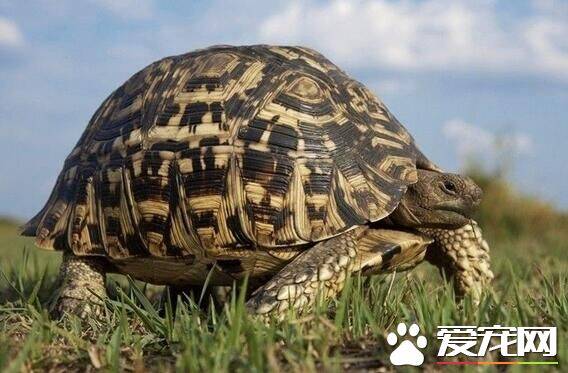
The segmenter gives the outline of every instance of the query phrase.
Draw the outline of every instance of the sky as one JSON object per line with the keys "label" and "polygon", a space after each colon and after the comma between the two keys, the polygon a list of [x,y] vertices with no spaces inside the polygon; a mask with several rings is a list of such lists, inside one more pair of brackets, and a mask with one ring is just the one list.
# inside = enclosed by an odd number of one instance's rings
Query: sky
{"label": "sky", "polygon": [[471,158],[490,170],[506,164],[511,182],[522,192],[537,196],[562,209],[568,208],[568,1],[542,0],[489,1],[433,0],[273,1],[253,0],[239,1],[68,0],[0,1],[0,214],[25,219],[36,213],[46,200],[65,159],[103,99],[134,73],[157,59],[217,44],[279,44],[308,46],[318,50],[377,94],[392,112],[412,133],[423,152],[444,169],[458,172]]}

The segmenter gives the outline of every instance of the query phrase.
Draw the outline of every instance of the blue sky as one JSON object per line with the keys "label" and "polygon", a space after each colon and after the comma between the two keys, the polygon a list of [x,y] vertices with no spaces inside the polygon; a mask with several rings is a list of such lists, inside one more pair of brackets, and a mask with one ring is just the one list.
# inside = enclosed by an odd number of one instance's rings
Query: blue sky
{"label": "blue sky", "polygon": [[13,1],[0,0],[0,213],[26,219],[40,209],[47,198],[64,160],[84,129],[90,117],[105,97],[136,71],[158,58],[216,44],[242,44],[261,43],[307,45],[318,50],[373,90],[410,130],[425,153],[447,170],[459,170],[467,158],[477,158],[489,168],[504,161],[511,165],[510,178],[524,192],[541,196],[556,206],[568,208],[568,66],[568,2],[550,0],[530,1],[449,0],[433,1],[273,1],[251,0],[239,2],[203,1],[101,0],[78,1],[67,0]]}

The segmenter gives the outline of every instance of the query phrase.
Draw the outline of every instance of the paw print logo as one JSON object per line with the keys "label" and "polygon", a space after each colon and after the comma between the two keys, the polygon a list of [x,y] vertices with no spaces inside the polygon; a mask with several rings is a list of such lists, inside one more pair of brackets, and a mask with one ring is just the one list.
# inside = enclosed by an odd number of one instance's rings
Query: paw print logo
{"label": "paw print logo", "polygon": [[414,343],[409,340],[404,340],[399,343],[399,339],[407,334],[407,326],[403,323],[399,323],[397,327],[397,333],[392,332],[387,335],[387,343],[392,346],[399,345],[392,352],[390,355],[390,360],[393,365],[398,366],[404,365],[419,366],[424,362],[424,354],[417,348],[424,349],[427,345],[427,340],[423,335],[418,336],[420,329],[417,324],[412,324],[408,329],[408,334],[412,337],[416,338]]}

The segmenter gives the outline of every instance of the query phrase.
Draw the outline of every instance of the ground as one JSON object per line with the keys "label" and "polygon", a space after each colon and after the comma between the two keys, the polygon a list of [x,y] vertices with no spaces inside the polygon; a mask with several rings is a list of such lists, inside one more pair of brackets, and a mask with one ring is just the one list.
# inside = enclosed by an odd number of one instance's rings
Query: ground
{"label": "ground", "polygon": [[[242,297],[236,296],[222,309],[203,310],[190,300],[180,305],[174,317],[166,306],[166,317],[160,317],[157,310],[162,288],[135,282],[121,276],[112,276],[108,286],[110,294],[105,319],[101,322],[92,320],[85,324],[74,318],[59,321],[50,319],[47,309],[54,290],[59,254],[35,249],[30,240],[18,236],[17,223],[9,220],[0,220],[0,370],[5,371],[182,371],[319,371],[365,370],[392,371],[388,355],[393,349],[387,342],[387,335],[396,330],[398,323],[417,324],[429,342],[424,350],[426,370],[458,370],[462,368],[436,366],[438,345],[435,334],[439,325],[557,326],[558,330],[558,357],[559,365],[535,366],[499,366],[509,370],[560,370],[568,364],[568,216],[537,200],[517,195],[503,182],[477,176],[487,193],[478,218],[492,247],[493,266],[496,277],[492,289],[487,289],[479,308],[473,307],[469,299],[457,304],[451,289],[431,266],[424,264],[411,272],[378,276],[371,279],[353,278],[339,299],[320,304],[311,314],[296,317],[292,314],[285,322],[264,324],[249,318],[244,311]],[[494,366],[470,367],[465,370],[495,370]],[[505,360],[494,353],[485,357],[486,361]],[[544,360],[540,355],[509,360]]]}

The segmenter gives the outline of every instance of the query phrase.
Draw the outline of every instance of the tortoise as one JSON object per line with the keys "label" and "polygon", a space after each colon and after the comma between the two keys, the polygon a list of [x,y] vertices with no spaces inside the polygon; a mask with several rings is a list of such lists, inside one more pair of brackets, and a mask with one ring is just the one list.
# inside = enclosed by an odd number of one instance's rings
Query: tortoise
{"label": "tortoise", "polygon": [[471,215],[481,200],[482,190],[468,177],[443,172],[419,150],[412,136],[373,93],[316,51],[303,47],[255,45],[251,46],[216,46],[158,60],[132,76],[101,104],[66,161],[45,207],[23,227],[23,235],[34,236],[39,248],[63,251],[60,275],[61,286],[54,311],[88,316],[99,311],[105,291],[105,273],[119,272],[147,282],[180,288],[203,285],[226,286],[247,278],[253,290],[245,306],[252,314],[281,316],[287,309],[307,310],[318,296],[335,297],[350,274],[368,275],[409,269],[426,260],[439,267],[454,283],[457,294],[476,293],[493,278],[489,265],[489,248]]}

